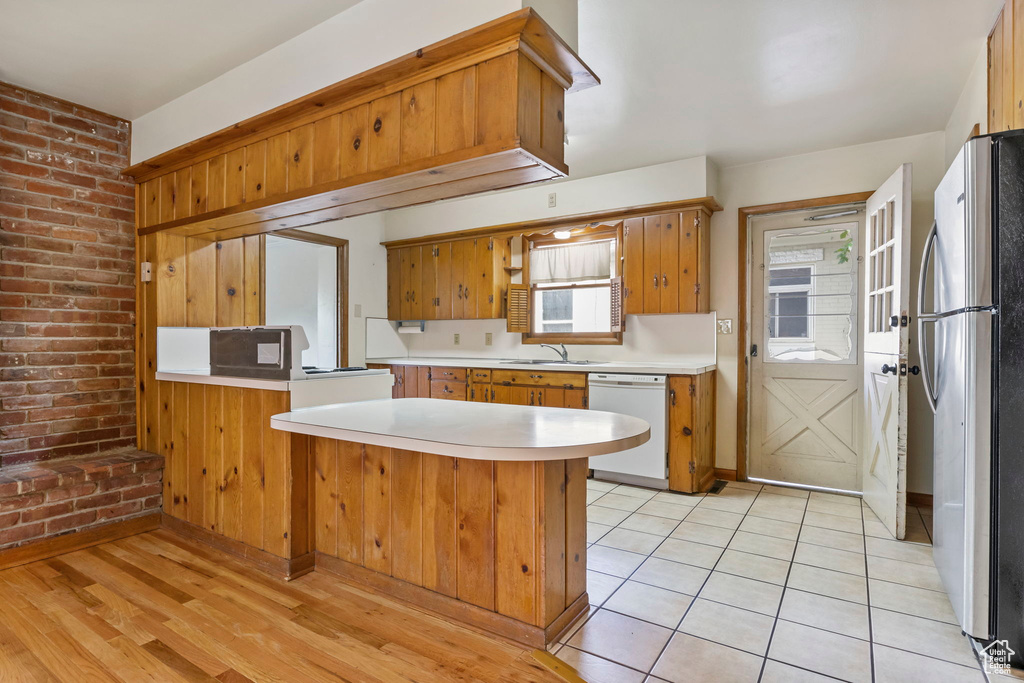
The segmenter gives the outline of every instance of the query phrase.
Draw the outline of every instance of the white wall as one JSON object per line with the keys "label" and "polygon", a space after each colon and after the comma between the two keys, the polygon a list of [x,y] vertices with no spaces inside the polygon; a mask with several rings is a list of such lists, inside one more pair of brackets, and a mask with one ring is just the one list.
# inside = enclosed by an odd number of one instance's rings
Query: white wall
{"label": "white wall", "polygon": [[[352,366],[364,365],[366,356],[365,343],[365,327],[366,317],[387,317],[386,250],[379,244],[383,239],[385,214],[372,214],[321,224],[304,229],[309,231],[349,240],[348,336],[349,350],[348,363]],[[359,316],[355,314],[359,306]]]}
{"label": "white wall", "polygon": [[364,0],[358,4],[132,122],[131,161],[135,163],[255,115],[473,27],[522,8],[521,0]]}
{"label": "white wall", "polygon": [[975,124],[980,124],[980,133],[986,133],[988,120],[987,111],[987,67],[988,61],[987,44],[983,43],[979,51],[978,57],[956,105],[951,114],[945,129],[945,161],[948,166],[962,147]]}
{"label": "white wall", "polygon": [[[945,136],[942,131],[728,168],[720,169],[718,200],[725,208],[712,218],[712,270],[711,303],[720,318],[736,318],[738,314],[738,237],[737,214],[740,207],[874,190],[903,162],[913,163],[911,281],[918,271],[921,248],[933,216],[932,195],[945,170]],[[739,337],[734,335],[718,335],[718,411],[717,466],[734,469],[736,461],[736,435],[737,369],[741,351]],[[932,421],[919,381],[912,380],[910,398],[908,491],[930,493],[932,489],[931,445]],[[919,363],[912,343],[911,363]],[[913,287],[911,309],[917,307]]]}
{"label": "white wall", "polygon": [[[579,179],[537,184],[522,188],[395,210],[387,213],[386,228],[387,240],[393,240],[499,224],[554,217],[668,201],[707,196],[708,178],[714,176],[714,168],[704,156],[646,167]],[[548,193],[556,193],[557,207],[548,209]]]}

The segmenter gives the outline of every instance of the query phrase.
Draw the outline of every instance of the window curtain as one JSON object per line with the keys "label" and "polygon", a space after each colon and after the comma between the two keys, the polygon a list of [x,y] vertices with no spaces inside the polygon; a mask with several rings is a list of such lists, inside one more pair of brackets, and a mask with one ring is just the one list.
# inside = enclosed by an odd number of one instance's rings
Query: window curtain
{"label": "window curtain", "polygon": [[574,281],[607,279],[611,277],[612,241],[594,241],[566,245],[533,249],[530,253],[530,276],[531,284],[544,284],[574,282]]}

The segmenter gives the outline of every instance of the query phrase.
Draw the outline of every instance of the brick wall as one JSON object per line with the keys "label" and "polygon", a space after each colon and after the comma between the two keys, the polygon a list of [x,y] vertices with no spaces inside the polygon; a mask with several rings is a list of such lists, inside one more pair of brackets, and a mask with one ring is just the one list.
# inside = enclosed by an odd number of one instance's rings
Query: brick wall
{"label": "brick wall", "polygon": [[93,453],[134,444],[134,185],[118,171],[129,165],[130,126],[128,121],[0,82],[0,466]]}
{"label": "brick wall", "polygon": [[0,475],[0,549],[17,546],[42,538],[70,533],[159,511],[161,503],[163,457],[135,450],[95,458],[51,461],[32,465],[6,468]]}

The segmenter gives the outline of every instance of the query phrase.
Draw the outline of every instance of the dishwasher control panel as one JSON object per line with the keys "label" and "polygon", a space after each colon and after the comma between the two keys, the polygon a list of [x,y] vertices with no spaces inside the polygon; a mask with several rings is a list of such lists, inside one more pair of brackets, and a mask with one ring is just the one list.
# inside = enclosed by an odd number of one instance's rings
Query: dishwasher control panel
{"label": "dishwasher control panel", "polygon": [[666,381],[666,375],[624,374],[590,373],[589,383],[618,383],[641,384],[664,384]]}

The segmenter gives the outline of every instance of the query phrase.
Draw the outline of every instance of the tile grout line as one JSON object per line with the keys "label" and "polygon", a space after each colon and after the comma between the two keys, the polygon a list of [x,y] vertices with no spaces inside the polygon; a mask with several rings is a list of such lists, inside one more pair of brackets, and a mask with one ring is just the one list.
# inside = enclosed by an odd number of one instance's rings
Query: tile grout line
{"label": "tile grout line", "polygon": [[808,494],[804,507],[799,529],[787,571],[786,578],[780,598],[775,617],[766,647],[765,654],[758,677],[759,683],[763,678],[775,632],[780,618],[781,610],[783,605],[788,584],[797,551],[799,547],[799,540],[802,533],[810,500],[810,495]]}

